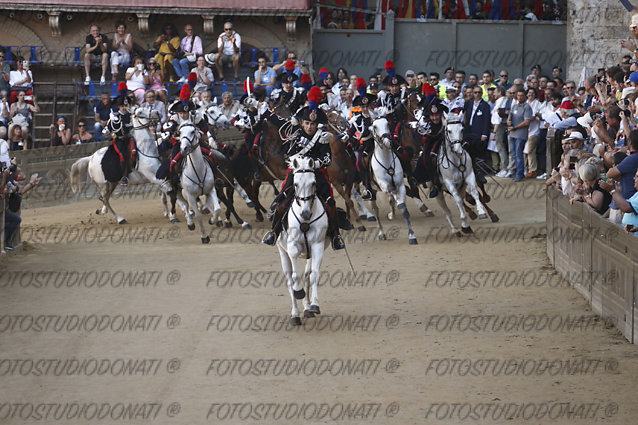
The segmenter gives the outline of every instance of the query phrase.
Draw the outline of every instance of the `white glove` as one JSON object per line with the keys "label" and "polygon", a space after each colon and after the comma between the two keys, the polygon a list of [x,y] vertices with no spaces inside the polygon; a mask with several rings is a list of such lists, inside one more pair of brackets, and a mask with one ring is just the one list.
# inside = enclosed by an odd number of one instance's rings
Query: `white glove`
{"label": "white glove", "polygon": [[314,168],[317,169],[321,168],[321,162],[319,160],[315,160],[314,163]]}
{"label": "white glove", "polygon": [[292,116],[290,119],[290,122],[292,126],[298,126],[299,124],[299,122],[296,117]]}
{"label": "white glove", "polygon": [[258,107],[258,103],[256,99],[248,97],[244,102],[246,106],[251,106],[256,108]]}

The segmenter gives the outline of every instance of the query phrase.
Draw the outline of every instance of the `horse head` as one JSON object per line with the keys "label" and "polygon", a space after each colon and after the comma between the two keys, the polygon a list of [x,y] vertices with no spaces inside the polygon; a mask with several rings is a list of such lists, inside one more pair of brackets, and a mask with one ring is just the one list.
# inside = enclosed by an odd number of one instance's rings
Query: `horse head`
{"label": "horse head", "polygon": [[207,122],[210,126],[219,128],[226,129],[230,126],[230,121],[223,113],[220,106],[213,104],[207,108],[205,115]]}
{"label": "horse head", "polygon": [[371,131],[376,144],[380,147],[384,149],[391,149],[391,143],[392,137],[387,119],[385,118],[378,118],[373,121],[371,128]]}
{"label": "horse head", "polygon": [[348,128],[348,123],[345,117],[341,114],[335,111],[331,110],[326,112],[327,117],[329,126],[333,129],[338,133],[342,133]]}
{"label": "horse head", "polygon": [[159,111],[145,107],[135,106],[131,115],[133,122],[134,127],[138,128],[153,127],[156,123],[160,121],[160,116]]}
{"label": "horse head", "polygon": [[293,181],[295,192],[295,200],[298,206],[302,208],[300,215],[302,219],[307,221],[311,218],[313,205],[316,196],[316,180],[314,166],[314,160],[309,157],[299,155],[295,155],[288,159],[293,173]]}
{"label": "horse head", "polygon": [[183,156],[187,156],[197,148],[199,144],[199,136],[200,131],[192,122],[187,121],[179,125],[178,129],[180,137],[180,150]]}
{"label": "horse head", "polygon": [[463,123],[460,115],[455,113],[449,113],[443,118],[443,122],[445,129],[445,141],[449,145],[453,152],[460,156],[463,152]]}

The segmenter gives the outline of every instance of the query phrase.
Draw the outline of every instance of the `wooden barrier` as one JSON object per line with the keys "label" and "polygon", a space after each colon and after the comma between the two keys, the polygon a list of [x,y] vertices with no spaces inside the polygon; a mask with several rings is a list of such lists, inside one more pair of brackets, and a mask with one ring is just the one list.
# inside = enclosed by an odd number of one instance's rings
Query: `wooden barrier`
{"label": "wooden barrier", "polygon": [[638,330],[634,329],[638,321],[638,309],[634,307],[638,296],[638,236],[626,233],[621,227],[603,218],[584,203],[578,202],[570,204],[569,199],[556,189],[548,188],[546,198],[547,254],[553,266],[573,287],[589,301],[594,312],[613,323],[630,342],[638,343]]}

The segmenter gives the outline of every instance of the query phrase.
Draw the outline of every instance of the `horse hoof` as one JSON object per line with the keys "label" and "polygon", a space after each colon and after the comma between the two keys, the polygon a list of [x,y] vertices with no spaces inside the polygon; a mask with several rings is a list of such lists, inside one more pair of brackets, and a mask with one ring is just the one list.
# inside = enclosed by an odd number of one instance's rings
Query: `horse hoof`
{"label": "horse hoof", "polygon": [[472,227],[462,227],[462,232],[466,234],[470,234],[474,233],[472,229],[470,228]]}
{"label": "horse hoof", "polygon": [[426,209],[426,211],[423,211],[424,215],[427,217],[433,217],[434,215],[433,211],[429,209]]}
{"label": "horse hoof", "polygon": [[481,202],[485,204],[489,203],[491,200],[491,196],[486,194],[484,198],[481,199]]}
{"label": "horse hoof", "polygon": [[409,239],[409,244],[412,245],[417,245],[418,243],[417,239],[415,238],[411,239]]}
{"label": "horse hoof", "polygon": [[372,216],[367,217],[367,221],[369,222],[373,222],[376,221],[376,217],[372,215]]}
{"label": "horse hoof", "polygon": [[164,212],[163,215],[164,217],[168,217],[169,215],[169,213],[168,212]]}
{"label": "horse hoof", "polygon": [[298,317],[291,317],[290,320],[290,324],[293,326],[301,326],[301,319]]}
{"label": "horse hoof", "polygon": [[457,231],[453,234],[459,238],[463,237],[462,236],[462,233],[459,231]]}
{"label": "horse hoof", "polygon": [[361,220],[366,220],[369,218],[364,214],[362,215],[360,215],[359,218]]}
{"label": "horse hoof", "polygon": [[209,244],[210,242],[210,237],[208,236],[201,238],[202,244]]}
{"label": "horse hoof", "polygon": [[293,294],[295,299],[301,299],[305,298],[306,294],[304,289],[302,289],[298,291],[293,290]]}
{"label": "horse hoof", "polygon": [[254,209],[254,203],[251,201],[246,203],[247,207],[252,209],[253,207]]}
{"label": "horse hoof", "polygon": [[245,222],[243,223],[242,224],[242,228],[248,229],[252,229],[251,225],[249,223]]}
{"label": "horse hoof", "polygon": [[321,314],[320,309],[318,305],[311,305],[310,309],[309,311],[314,314]]}
{"label": "horse hoof", "polygon": [[97,208],[99,209],[96,209],[95,214],[100,215],[101,213],[101,209]]}
{"label": "horse hoof", "polygon": [[203,214],[207,215],[210,214],[210,210],[208,208],[204,208],[202,211],[202,215]]}
{"label": "horse hoof", "polygon": [[387,238],[385,234],[380,234],[378,238],[380,239],[378,240],[387,240]]}
{"label": "horse hoof", "polygon": [[498,216],[495,213],[492,217],[491,215],[491,221],[495,223],[499,221],[500,220]]}
{"label": "horse hoof", "polygon": [[257,214],[256,217],[256,222],[263,222],[264,220],[264,218],[262,214]]}
{"label": "horse hoof", "polygon": [[366,231],[366,227],[362,225],[358,227],[357,230],[361,232],[362,232]]}
{"label": "horse hoof", "polygon": [[473,211],[470,211],[469,214],[469,216],[471,220],[475,220],[477,218],[477,214]]}
{"label": "horse hoof", "polygon": [[230,228],[232,227],[232,223],[230,221],[226,221],[225,223],[224,221],[224,227],[226,228]]}
{"label": "horse hoof", "polygon": [[123,219],[118,220],[118,224],[127,224],[127,223],[126,219],[122,218]]}
{"label": "horse hoof", "polygon": [[315,315],[312,311],[308,310],[305,310],[304,313],[304,318],[314,318],[315,316]]}
{"label": "horse hoof", "polygon": [[398,204],[397,207],[397,208],[401,210],[405,208],[405,203],[400,203],[402,204]]}
{"label": "horse hoof", "polygon": [[190,224],[187,226],[190,231],[196,230],[195,229],[195,224]]}
{"label": "horse hoof", "polygon": [[173,219],[170,219],[170,223],[178,223],[180,222],[179,219],[175,218],[171,218]]}
{"label": "horse hoof", "polygon": [[479,219],[487,219],[488,217],[488,215],[484,213],[479,215]]}

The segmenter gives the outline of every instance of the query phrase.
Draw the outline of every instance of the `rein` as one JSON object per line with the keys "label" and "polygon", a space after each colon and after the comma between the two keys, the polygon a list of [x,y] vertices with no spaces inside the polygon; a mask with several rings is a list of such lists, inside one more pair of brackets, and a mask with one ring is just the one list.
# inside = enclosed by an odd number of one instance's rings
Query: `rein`
{"label": "rein", "polygon": [[[182,135],[179,139],[184,139],[188,141],[189,145],[188,148],[188,152],[183,153],[190,162],[196,177],[198,181],[196,181],[191,178],[186,174],[182,173],[184,176],[199,187],[202,195],[204,194],[203,188],[203,184],[206,179],[209,166],[206,166],[204,170],[205,172],[203,178],[200,178],[199,174],[191,156],[192,153],[196,151],[196,149],[200,147],[201,143],[198,139],[194,145],[193,142],[196,137],[196,132],[191,139]],[[195,125],[188,123],[190,124],[183,125],[180,129],[184,127],[191,127],[195,128]]]}
{"label": "rein", "polygon": [[[467,169],[466,165],[467,161],[467,157],[464,155],[458,156],[459,160],[460,161],[458,165],[452,161],[450,159],[447,148],[442,146],[443,153],[442,157],[446,160],[448,164],[452,165],[460,172],[463,180],[465,179],[465,172]],[[462,140],[451,141],[446,130],[445,136],[446,145],[462,144]],[[448,124],[460,124],[460,121],[453,121],[446,124],[446,129]],[[439,165],[444,169],[448,169],[449,165],[447,167],[443,167],[443,161],[440,161]]]}
{"label": "rein", "polygon": [[[140,121],[145,118],[146,122],[147,123],[142,124],[139,126],[133,126],[132,130],[137,130],[150,129],[151,125],[155,125],[157,120],[150,118],[137,117],[137,116],[134,118]],[[146,154],[140,150],[138,145],[136,141],[135,140],[135,144],[137,148],[137,153],[141,155],[142,156],[153,159],[158,159],[159,161],[160,157],[159,154],[155,156]]]}
{"label": "rein", "polygon": [[[377,162],[388,174],[391,178],[392,186],[393,189],[396,189],[394,178],[394,167],[386,167],[379,159],[376,154],[376,146],[373,152],[373,157]],[[380,141],[385,137],[391,139],[391,136],[388,132],[378,137],[376,131],[373,126],[373,136],[376,144],[377,144],[381,147]],[[395,157],[394,152],[391,152],[393,158]]]}
{"label": "rein", "polygon": [[[293,215],[299,224],[301,232],[303,233],[305,246],[306,246],[306,258],[310,260],[310,253],[309,246],[307,238],[307,233],[310,229],[310,226],[321,218],[326,212],[325,207],[322,213],[314,219],[308,222],[302,220],[298,217],[293,208],[291,208]],[[314,200],[317,198],[316,191],[310,195],[305,197],[299,197],[295,192],[295,200],[298,206],[301,206],[301,202],[307,201],[311,201],[311,209],[314,204]],[[314,173],[314,170],[310,169],[296,170],[293,174],[302,173]]]}

